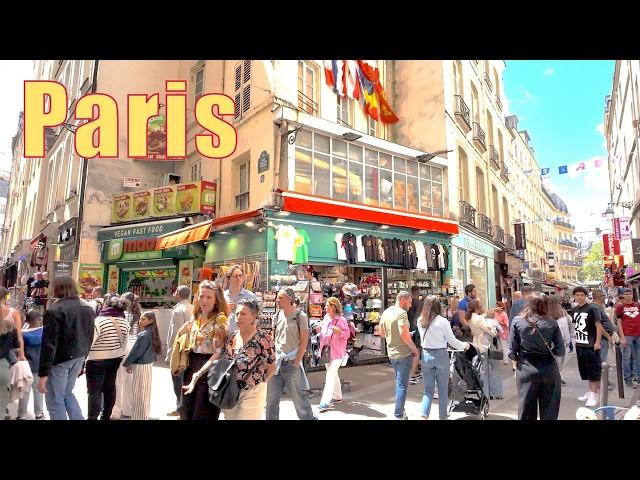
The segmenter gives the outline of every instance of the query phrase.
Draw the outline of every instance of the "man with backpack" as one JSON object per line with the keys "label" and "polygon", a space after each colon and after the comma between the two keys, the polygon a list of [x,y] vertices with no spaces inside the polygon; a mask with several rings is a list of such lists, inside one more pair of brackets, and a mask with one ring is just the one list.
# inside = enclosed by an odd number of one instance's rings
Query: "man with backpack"
{"label": "man with backpack", "polygon": [[309,338],[308,316],[297,307],[295,292],[290,288],[284,288],[278,294],[277,301],[279,310],[274,320],[273,331],[276,353],[276,372],[268,382],[266,413],[266,420],[278,420],[280,400],[284,386],[293,401],[299,420],[311,420],[315,419],[308,394],[305,390],[306,378],[302,361],[306,352]]}

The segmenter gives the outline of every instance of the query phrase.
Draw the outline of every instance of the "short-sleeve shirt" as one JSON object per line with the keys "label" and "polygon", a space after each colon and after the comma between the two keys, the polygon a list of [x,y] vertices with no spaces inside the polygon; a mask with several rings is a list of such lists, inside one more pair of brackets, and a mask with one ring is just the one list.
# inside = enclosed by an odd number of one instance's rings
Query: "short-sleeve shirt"
{"label": "short-sleeve shirt", "polygon": [[307,231],[303,229],[296,229],[298,235],[297,236],[294,243],[295,249],[295,264],[304,264],[308,263],[308,245],[311,240]]}
{"label": "short-sleeve shirt", "polygon": [[597,329],[596,324],[601,322],[600,314],[596,306],[587,303],[581,307],[579,305],[573,308],[571,314],[575,327],[576,347],[593,348],[596,338]]}
{"label": "short-sleeve shirt", "polygon": [[279,225],[274,238],[277,240],[277,260],[283,260],[293,262],[295,258],[295,240],[298,234],[295,229],[295,228],[290,225]]}
{"label": "short-sleeve shirt", "polygon": [[[266,381],[267,373],[270,364],[275,363],[275,351],[273,338],[258,328],[256,333],[247,343],[236,360],[238,388],[248,390],[259,384]],[[233,350],[234,339],[238,332],[230,336],[226,346],[226,358],[230,360],[234,358],[237,352]]]}
{"label": "short-sleeve shirt", "polygon": [[409,326],[407,312],[399,307],[394,305],[386,309],[381,316],[380,322],[385,332],[387,347],[387,351],[389,359],[399,359],[411,355],[411,349],[403,340],[400,333],[403,325]]}
{"label": "short-sleeve shirt", "polygon": [[192,351],[199,354],[211,354],[224,349],[228,334],[228,322],[227,318],[223,313],[219,313],[214,319],[205,322],[198,316],[194,321],[191,329],[193,346]]}
{"label": "short-sleeve shirt", "polygon": [[621,303],[617,305],[615,312],[617,317],[622,319],[622,330],[625,336],[640,336],[640,304],[634,302],[630,304]]}
{"label": "short-sleeve shirt", "polygon": [[[275,346],[276,352],[287,354],[300,346],[300,330],[309,331],[308,316],[303,312],[298,310],[288,317],[282,310],[279,312],[275,322]],[[300,348],[306,349],[306,344]]]}

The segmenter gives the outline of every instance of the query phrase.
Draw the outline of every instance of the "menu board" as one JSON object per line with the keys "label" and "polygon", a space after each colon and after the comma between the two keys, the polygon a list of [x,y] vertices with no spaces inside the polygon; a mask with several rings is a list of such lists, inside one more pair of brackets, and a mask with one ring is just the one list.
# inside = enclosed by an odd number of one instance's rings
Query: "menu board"
{"label": "menu board", "polygon": [[163,187],[153,189],[153,216],[165,216],[175,214],[175,197],[176,193],[175,184]]}
{"label": "menu board", "polygon": [[107,292],[110,293],[117,294],[118,292],[119,274],[117,265],[110,265],[108,271],[108,279]]}
{"label": "menu board", "polygon": [[184,184],[177,185],[176,206],[176,213],[191,213],[200,211],[199,206],[200,201],[199,186],[195,183],[190,183]]}
{"label": "menu board", "polygon": [[83,299],[93,299],[93,289],[103,285],[103,264],[80,264],[78,286],[79,293]]}
{"label": "menu board", "polygon": [[112,208],[112,222],[114,223],[126,221],[131,219],[132,205],[132,196],[129,192],[124,194],[120,194],[113,197]]}
{"label": "menu board", "polygon": [[135,220],[147,218],[151,215],[151,204],[152,194],[150,190],[144,190],[144,191],[133,193],[133,199],[132,218]]}

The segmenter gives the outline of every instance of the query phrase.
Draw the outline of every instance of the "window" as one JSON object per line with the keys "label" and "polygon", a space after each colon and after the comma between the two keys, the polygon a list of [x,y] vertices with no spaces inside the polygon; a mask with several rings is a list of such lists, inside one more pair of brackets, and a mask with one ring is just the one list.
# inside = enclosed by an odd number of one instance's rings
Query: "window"
{"label": "window", "polygon": [[196,70],[194,74],[194,105],[198,98],[203,95],[204,91],[204,79],[205,67],[204,63],[199,65],[198,65]]}
{"label": "window", "polygon": [[460,147],[458,150],[458,177],[459,199],[461,201],[467,201],[469,200],[467,192],[468,190],[468,186],[467,182],[468,178],[467,167],[468,160],[465,152]]}
{"label": "window", "polygon": [[299,60],[298,63],[298,108],[312,115],[318,115],[318,104],[316,100],[315,89],[316,91],[316,69],[307,62]]}
{"label": "window", "polygon": [[251,60],[244,60],[236,66],[234,81],[235,120],[243,118],[250,108],[251,104]]}
{"label": "window", "polygon": [[493,130],[493,122],[492,117],[488,109],[486,112],[487,125],[486,123],[487,133],[487,137],[488,145],[493,145],[495,149]]}
{"label": "window", "polygon": [[505,227],[505,231],[509,232],[509,235],[511,230],[510,224],[511,225],[509,214],[508,206],[508,202],[506,198],[503,197],[503,218]]}
{"label": "window", "polygon": [[367,115],[368,127],[367,133],[372,136],[377,136],[377,126],[378,122],[377,122],[371,117]]}
{"label": "window", "polygon": [[478,213],[486,214],[485,184],[485,180],[484,173],[480,168],[476,168],[476,192]]}
{"label": "window", "polygon": [[493,221],[495,225],[500,225],[500,219],[499,208],[500,208],[498,200],[498,194],[495,186],[492,185],[492,196],[493,210],[493,214],[494,216]]}
{"label": "window", "polygon": [[472,92],[472,107],[473,113],[472,111],[473,118],[475,122],[480,123],[480,111],[479,106],[478,93],[476,87],[472,84],[471,88]]}
{"label": "window", "polygon": [[351,127],[351,118],[352,104],[352,100],[346,97],[342,97],[338,95],[337,98],[337,117],[338,123],[347,126]]}
{"label": "window", "polygon": [[307,131],[301,131],[296,138],[295,151],[295,176],[292,180],[294,190],[298,192],[371,205],[442,216],[443,212],[443,173],[441,168],[418,164],[415,160],[391,155],[385,152],[352,144],[341,139]]}
{"label": "window", "polygon": [[459,60],[455,60],[453,64],[455,90],[455,94],[459,95],[464,98],[464,80],[462,66]]}
{"label": "window", "polygon": [[250,162],[246,161],[239,165],[238,177],[239,179],[239,193],[236,199],[236,210],[245,210],[249,208],[249,163]]}
{"label": "window", "polygon": [[192,164],[191,169],[191,181],[196,181],[201,180],[201,162],[202,161],[198,160]]}

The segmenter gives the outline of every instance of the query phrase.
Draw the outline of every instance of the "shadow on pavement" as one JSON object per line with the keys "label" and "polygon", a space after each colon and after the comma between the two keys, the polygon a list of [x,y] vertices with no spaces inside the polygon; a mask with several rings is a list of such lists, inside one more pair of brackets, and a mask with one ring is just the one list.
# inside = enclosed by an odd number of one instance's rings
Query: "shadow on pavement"
{"label": "shadow on pavement", "polygon": [[371,403],[356,401],[347,401],[337,405],[333,409],[334,411],[339,412],[344,411],[350,415],[356,415],[373,418],[385,418],[388,416],[370,407]]}

